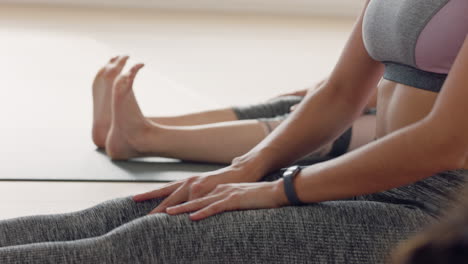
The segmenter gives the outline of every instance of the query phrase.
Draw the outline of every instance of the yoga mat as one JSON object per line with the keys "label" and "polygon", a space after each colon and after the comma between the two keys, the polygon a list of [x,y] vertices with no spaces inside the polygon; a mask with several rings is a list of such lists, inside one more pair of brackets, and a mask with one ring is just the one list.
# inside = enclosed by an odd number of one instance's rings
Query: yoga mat
{"label": "yoga mat", "polygon": [[[95,74],[102,65],[107,62],[111,54],[118,54],[95,40],[77,36],[40,33],[17,34],[12,36],[0,30],[0,35],[5,41],[0,42],[0,71],[2,75],[0,111],[0,181],[18,180],[31,181],[106,181],[137,182],[170,181],[182,179],[202,172],[214,170],[223,166],[215,165],[183,162],[176,160],[157,158],[138,159],[124,162],[113,162],[101,150],[97,150],[91,139],[92,117],[92,94],[91,85]],[[135,91],[145,113],[166,114],[164,110],[175,110],[181,113],[195,111],[202,106],[214,107],[203,100],[196,90],[190,90],[169,81],[149,67],[136,80]],[[25,43],[18,47],[11,43]],[[77,53],[76,46],[81,47]],[[17,41],[18,37],[25,41]]]}
{"label": "yoga mat", "polygon": [[[0,106],[0,117],[3,122],[0,137],[0,180],[57,181],[106,181],[139,182],[168,181],[179,180],[202,172],[214,170],[223,166],[219,165],[184,162],[178,160],[154,157],[148,158],[140,158],[127,161],[111,161],[103,150],[97,149],[91,141],[91,116],[78,116],[81,111],[72,111],[81,107],[64,95],[60,100],[54,96],[47,98],[48,94],[44,94],[37,102],[29,102],[36,111],[8,111]],[[21,106],[28,110],[26,105]],[[53,109],[62,109],[57,112]]]}
{"label": "yoga mat", "polygon": [[28,155],[5,155],[1,156],[3,165],[1,168],[0,181],[83,181],[116,182],[165,182],[183,179],[197,174],[197,173],[214,170],[223,167],[219,165],[184,162],[175,159],[155,158],[148,158],[136,159],[129,161],[110,161],[102,151],[90,149],[77,152],[77,149],[73,149],[75,155],[44,155],[40,156]]}
{"label": "yoga mat", "polygon": [[0,106],[0,180],[57,181],[108,181],[139,182],[168,181],[179,180],[203,172],[218,169],[221,165],[182,162],[178,160],[153,157],[136,159],[127,161],[111,161],[103,150],[98,150],[91,140],[92,107],[89,102],[91,98],[89,88],[85,90],[70,89],[58,90],[40,90],[28,89],[26,98],[18,95],[25,91],[20,89],[14,92],[9,92],[10,100],[5,100]]}

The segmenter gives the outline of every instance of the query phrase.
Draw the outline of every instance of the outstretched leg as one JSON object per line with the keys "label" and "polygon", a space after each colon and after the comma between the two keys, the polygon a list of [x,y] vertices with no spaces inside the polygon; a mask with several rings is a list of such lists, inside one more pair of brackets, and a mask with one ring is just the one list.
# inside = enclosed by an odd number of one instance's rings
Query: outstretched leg
{"label": "outstretched leg", "polygon": [[156,199],[141,203],[136,203],[129,197],[107,201],[91,208],[77,212],[62,214],[32,216],[0,221],[0,248],[18,245],[46,242],[69,241],[101,236],[120,226],[137,218],[144,216],[157,206],[161,199]]}
{"label": "outstretched leg", "polygon": [[[93,124],[92,135],[93,141],[97,147],[104,148],[111,123],[111,104],[113,83],[124,67],[129,57],[127,56],[118,56],[113,58],[102,68],[98,72],[93,82],[92,90],[93,92]],[[147,117],[147,119],[162,125],[179,126],[185,126],[200,125],[220,122],[233,121],[239,120],[232,108],[226,108],[193,113],[184,115],[165,117]]]}
{"label": "outstretched leg", "polygon": [[[162,125],[144,117],[137,103],[133,90],[133,81],[143,64],[135,65],[128,73],[118,76],[113,83],[111,110],[111,126],[106,141],[106,150],[110,157],[117,160],[125,160],[136,157],[145,156],[160,156],[193,161],[230,164],[233,159],[246,153],[267,136],[269,132],[281,123],[285,116],[279,119],[275,118],[267,122],[263,119],[252,119],[191,126],[174,126]],[[293,98],[286,98],[275,103],[264,104],[250,109],[243,109],[251,116],[265,116],[281,114],[286,115],[289,111],[291,102],[297,103],[301,99]],[[361,126],[361,122],[356,122],[356,127],[351,140],[351,150],[363,145],[373,140],[375,133],[371,123],[375,121],[375,117],[361,117],[368,120],[369,126]],[[312,156],[325,156],[329,152],[331,143],[318,150]],[[223,111],[195,114],[200,118],[214,118]],[[231,114],[240,118],[238,113],[233,110]],[[224,118],[228,119],[227,114]]]}
{"label": "outstretched leg", "polygon": [[265,137],[265,130],[263,125],[255,120],[249,120],[219,123],[207,125],[180,127],[163,126],[150,121],[144,117],[137,103],[133,90],[133,82],[136,75],[143,65],[139,64],[133,67],[129,72],[118,77],[114,82],[112,104],[112,118],[111,127],[107,139],[106,148],[108,155],[114,159],[127,159],[140,156],[154,155],[177,158],[186,160],[229,163],[235,157],[244,153]]}
{"label": "outstretched leg", "polygon": [[112,124],[107,138],[106,149],[111,158],[121,160],[142,156],[161,156],[201,162],[229,163],[235,158],[247,152],[268,135],[269,131],[266,125],[273,130],[282,120],[275,120],[267,123],[257,120],[243,120],[205,125],[177,127],[160,125],[150,121],[144,117],[137,103],[133,90],[133,82],[137,73],[144,65],[140,64],[133,67],[129,72],[118,77],[114,83],[112,103]]}
{"label": "outstretched leg", "polygon": [[239,120],[236,115],[232,108],[222,108],[218,109],[205,111],[175,116],[157,117],[148,117],[148,119],[158,124],[170,126],[189,126],[202,125],[223,122],[235,121]]}
{"label": "outstretched leg", "polygon": [[285,207],[277,209],[270,209],[230,212],[220,214],[198,222],[192,222],[187,215],[173,216],[162,214],[144,216],[121,226],[99,237],[62,242],[39,243],[0,248],[0,262],[5,264],[16,263],[184,263],[302,263],[385,263],[386,259],[394,246],[422,228],[427,223],[433,219],[419,209],[410,209],[401,205],[362,201],[337,201],[299,207]]}
{"label": "outstretched leg", "polygon": [[[41,216],[0,221],[0,237],[2,245],[0,249],[0,263],[185,263],[189,262],[204,263],[243,263],[247,262],[264,263],[308,262],[313,263],[385,263],[389,254],[396,244],[424,228],[426,224],[436,221],[432,209],[436,208],[443,209],[452,197],[465,183],[466,171],[460,171],[443,173],[414,184],[377,194],[348,200],[325,202],[300,207],[290,206],[281,208],[227,212],[196,222],[190,221],[187,214],[174,216],[163,214],[145,215],[161,201],[155,200],[136,204],[129,198],[110,201],[84,211],[72,214],[67,219],[60,215],[53,216],[47,221],[41,220]],[[279,178],[281,173],[275,173],[263,179],[272,180]],[[421,202],[432,205],[425,207]]]}

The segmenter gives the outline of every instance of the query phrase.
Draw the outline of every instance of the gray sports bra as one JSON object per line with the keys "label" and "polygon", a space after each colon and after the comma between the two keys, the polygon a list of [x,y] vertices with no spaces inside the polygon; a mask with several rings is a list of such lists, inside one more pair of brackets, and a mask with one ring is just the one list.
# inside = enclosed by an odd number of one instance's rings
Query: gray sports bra
{"label": "gray sports bra", "polygon": [[363,24],[363,39],[366,48],[371,57],[385,64],[384,78],[393,81],[418,88],[435,92],[439,92],[468,33],[468,0],[371,0],[365,14]]}

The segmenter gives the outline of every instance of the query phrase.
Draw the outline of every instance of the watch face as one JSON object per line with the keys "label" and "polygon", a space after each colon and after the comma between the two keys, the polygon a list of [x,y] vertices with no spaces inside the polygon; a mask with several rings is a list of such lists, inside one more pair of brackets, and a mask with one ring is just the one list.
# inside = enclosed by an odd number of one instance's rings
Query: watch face
{"label": "watch face", "polygon": [[288,176],[293,174],[299,170],[301,168],[298,166],[292,166],[294,167],[289,167],[283,174],[283,176]]}
{"label": "watch face", "polygon": [[300,168],[298,165],[294,165],[296,166],[289,167],[288,170],[294,171]]}
{"label": "watch face", "polygon": [[299,170],[301,168],[298,166],[292,166],[294,167],[289,167],[284,173],[284,175],[291,174],[292,174]]}

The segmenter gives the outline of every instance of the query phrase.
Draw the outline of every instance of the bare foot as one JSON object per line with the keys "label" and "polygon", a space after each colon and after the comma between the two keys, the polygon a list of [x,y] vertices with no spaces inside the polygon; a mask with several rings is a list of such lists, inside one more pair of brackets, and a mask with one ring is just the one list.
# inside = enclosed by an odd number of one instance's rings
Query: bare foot
{"label": "bare foot", "polygon": [[113,86],[112,101],[112,114],[111,127],[107,137],[106,146],[107,153],[113,160],[125,160],[134,157],[141,156],[141,147],[145,142],[145,136],[147,131],[151,128],[151,124],[144,117],[137,103],[133,90],[133,84],[136,74],[145,65],[141,64],[137,64],[131,68],[129,72],[121,75],[116,79]]}
{"label": "bare foot", "polygon": [[105,147],[105,144],[111,121],[111,105],[112,89],[113,83],[117,76],[120,74],[128,59],[128,56],[118,56],[111,59],[107,65],[100,69],[95,78],[93,84],[93,120],[92,137],[96,146],[101,148]]}

